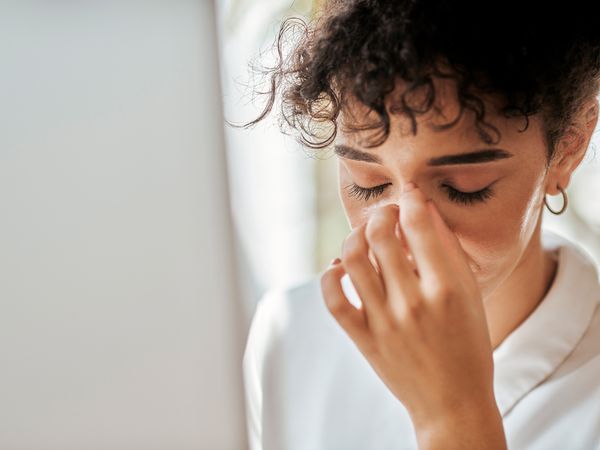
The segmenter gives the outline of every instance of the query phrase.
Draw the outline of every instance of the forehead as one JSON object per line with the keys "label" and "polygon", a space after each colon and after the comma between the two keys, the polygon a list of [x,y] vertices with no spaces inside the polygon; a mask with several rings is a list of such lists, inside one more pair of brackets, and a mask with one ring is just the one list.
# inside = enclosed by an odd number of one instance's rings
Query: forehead
{"label": "forehead", "polygon": [[[479,146],[486,145],[482,130],[494,140],[494,145],[529,139],[541,136],[536,117],[530,116],[528,129],[521,133],[525,125],[525,117],[507,118],[500,114],[498,98],[490,95],[478,95],[480,103],[476,100],[473,105],[479,112],[460,105],[455,80],[433,77],[431,86],[427,85],[408,92],[406,82],[398,80],[393,91],[386,98],[385,104],[390,120],[390,134],[384,143],[372,149],[367,145],[381,135],[382,128],[364,129],[357,131],[350,127],[362,127],[379,123],[380,119],[376,112],[351,96],[345,102],[339,117],[336,143],[350,144],[368,151],[384,152],[386,147],[399,145],[423,144],[433,152],[437,149],[440,153],[459,150],[465,146]],[[415,113],[416,135],[412,134],[412,120],[402,109],[402,97],[403,93],[405,105],[424,113]],[[477,114],[481,112],[485,108],[484,123],[476,123]],[[427,110],[426,102],[433,93],[433,102]],[[444,125],[449,125],[444,129],[435,129]]]}

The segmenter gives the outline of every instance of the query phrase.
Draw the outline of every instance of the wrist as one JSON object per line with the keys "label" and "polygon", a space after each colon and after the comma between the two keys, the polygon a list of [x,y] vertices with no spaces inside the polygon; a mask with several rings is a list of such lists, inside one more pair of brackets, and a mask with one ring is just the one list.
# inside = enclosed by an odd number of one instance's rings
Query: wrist
{"label": "wrist", "polygon": [[485,406],[481,404],[469,408],[463,407],[459,410],[450,411],[429,420],[421,420],[413,421],[417,438],[419,450],[448,450],[457,449],[506,450],[507,448],[502,417],[494,401],[493,404]]}

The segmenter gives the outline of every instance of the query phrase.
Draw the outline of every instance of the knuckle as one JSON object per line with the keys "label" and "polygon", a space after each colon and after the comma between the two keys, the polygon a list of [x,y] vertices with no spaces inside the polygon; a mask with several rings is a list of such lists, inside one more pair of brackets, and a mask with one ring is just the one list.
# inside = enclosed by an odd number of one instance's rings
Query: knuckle
{"label": "knuckle", "polygon": [[366,251],[363,237],[361,235],[362,230],[354,229],[344,240],[342,251],[343,259],[347,261],[352,261],[356,259],[362,252]]}
{"label": "knuckle", "polygon": [[366,228],[365,233],[366,238],[369,243],[375,243],[386,240],[393,236],[394,230],[392,227],[388,226],[387,222],[378,218],[368,223]]}
{"label": "knuckle", "polygon": [[370,339],[365,342],[361,342],[360,346],[361,348],[362,353],[367,357],[372,358],[379,356],[379,348],[375,342],[371,339]]}
{"label": "knuckle", "polygon": [[325,304],[328,309],[334,316],[339,317],[343,314],[344,310],[344,306],[338,297],[334,296],[324,296]]}
{"label": "knuckle", "polygon": [[428,288],[428,292],[433,301],[440,302],[445,302],[449,300],[453,295],[452,288],[446,283],[437,282],[435,283],[430,283]]}
{"label": "knuckle", "polygon": [[348,250],[348,252],[344,255],[344,259],[346,266],[351,266],[359,264],[362,261],[363,257],[362,253],[359,248],[360,247],[355,247],[353,248]]}
{"label": "knuckle", "polygon": [[423,302],[419,299],[415,299],[410,301],[405,302],[402,309],[402,320],[408,320],[414,322],[418,322],[422,319],[424,312],[424,306]]}
{"label": "knuckle", "polygon": [[398,324],[393,320],[383,320],[374,330],[374,334],[380,342],[388,342],[396,336],[399,330]]}
{"label": "knuckle", "polygon": [[326,307],[333,316],[339,321],[350,313],[348,307],[352,307],[343,293],[339,289],[339,285],[337,288],[332,285],[335,283],[340,283],[336,276],[335,276],[329,272],[324,273],[320,278],[322,299]]}
{"label": "knuckle", "polygon": [[328,309],[332,315],[338,318],[342,317],[343,315],[343,309],[341,303],[338,301],[329,301],[327,304]]}

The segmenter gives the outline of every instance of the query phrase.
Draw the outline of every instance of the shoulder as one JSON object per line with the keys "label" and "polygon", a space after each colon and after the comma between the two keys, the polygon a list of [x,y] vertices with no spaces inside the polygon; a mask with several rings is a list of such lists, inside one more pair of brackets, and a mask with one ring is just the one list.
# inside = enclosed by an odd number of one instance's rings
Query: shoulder
{"label": "shoulder", "polygon": [[320,287],[320,274],[308,277],[296,283],[272,287],[266,290],[257,302],[252,319],[249,332],[246,353],[249,353],[249,347],[252,347],[252,352],[265,354],[271,352],[284,341],[292,342],[296,340],[302,341],[307,339],[306,330],[318,328],[328,324],[327,311],[322,299]]}
{"label": "shoulder", "polygon": [[[545,231],[545,244],[558,247],[560,265],[556,283],[558,288],[557,292],[561,298],[561,320],[568,319],[567,323],[558,324],[548,323],[548,330],[554,329],[558,326],[566,327],[574,333],[579,321],[583,332],[574,349],[563,364],[557,374],[579,372],[586,373],[593,370],[597,377],[600,373],[600,270],[596,256],[583,245],[565,236]],[[600,393],[600,384],[594,387]]]}
{"label": "shoulder", "polygon": [[600,303],[600,272],[599,255],[595,255],[587,248],[583,245],[568,237],[544,228],[542,236],[543,244],[546,249],[556,249],[558,257],[560,263],[558,275],[564,283],[575,289],[572,293],[578,291],[582,293],[586,291]]}
{"label": "shoulder", "polygon": [[266,290],[257,303],[251,327],[256,334],[260,333],[264,338],[272,341],[279,340],[300,340],[304,342],[310,339],[310,334],[318,333],[324,330],[330,330],[336,326],[335,320],[329,313],[323,300],[320,283],[321,272],[307,277],[301,281],[291,284],[272,287]]}
{"label": "shoulder", "polygon": [[308,361],[315,365],[321,363],[333,354],[340,354],[347,350],[352,350],[350,341],[342,328],[328,310],[322,296],[320,281],[321,273],[317,273],[297,283],[281,286],[272,287],[265,292],[257,303],[247,340],[244,359],[250,359],[255,367],[264,369],[298,364]]}
{"label": "shoulder", "polygon": [[269,316],[271,320],[275,320],[281,323],[284,322],[291,312],[299,310],[301,312],[307,309],[313,309],[318,307],[317,302],[321,299],[320,282],[319,275],[312,275],[296,283],[280,286],[275,286],[267,289],[257,303],[257,312],[260,308],[262,315]]}

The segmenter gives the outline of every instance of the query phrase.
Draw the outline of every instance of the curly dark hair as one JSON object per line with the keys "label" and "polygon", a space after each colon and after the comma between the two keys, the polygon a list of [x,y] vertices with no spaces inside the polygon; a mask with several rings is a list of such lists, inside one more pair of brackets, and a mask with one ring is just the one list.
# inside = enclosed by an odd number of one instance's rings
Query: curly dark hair
{"label": "curly dark hair", "polygon": [[[598,95],[600,84],[600,27],[591,2],[572,0],[559,9],[549,3],[503,1],[499,2],[430,0],[329,0],[314,18],[308,21],[298,17],[287,17],[281,24],[274,45],[277,52],[277,63],[271,67],[262,66],[258,69],[268,82],[268,90],[257,92],[268,96],[265,107],[256,119],[241,125],[246,128],[255,125],[271,112],[278,96],[282,98],[278,125],[285,134],[296,131],[298,141],[305,147],[320,149],[329,146],[337,134],[339,112],[345,112],[349,99],[355,99],[376,113],[377,121],[368,125],[348,126],[349,130],[379,129],[379,138],[366,146],[373,147],[383,144],[390,132],[390,114],[405,114],[411,121],[413,135],[417,133],[416,115],[425,114],[434,104],[436,90],[431,77],[455,79],[460,112],[456,120],[433,128],[444,129],[454,126],[466,108],[475,113],[477,131],[484,142],[493,144],[501,137],[497,128],[485,121],[484,97],[494,98],[497,111],[507,117],[524,116],[527,130],[530,115],[540,113],[548,152],[548,161],[552,158],[557,140],[563,135],[582,103]],[[388,112],[385,101],[393,90],[398,77],[408,84],[398,100]],[[411,93],[425,93],[418,105],[411,103]],[[331,125],[330,131],[323,136],[323,125]],[[497,140],[493,140],[487,130],[495,132]],[[292,40],[291,52],[284,49]]]}

